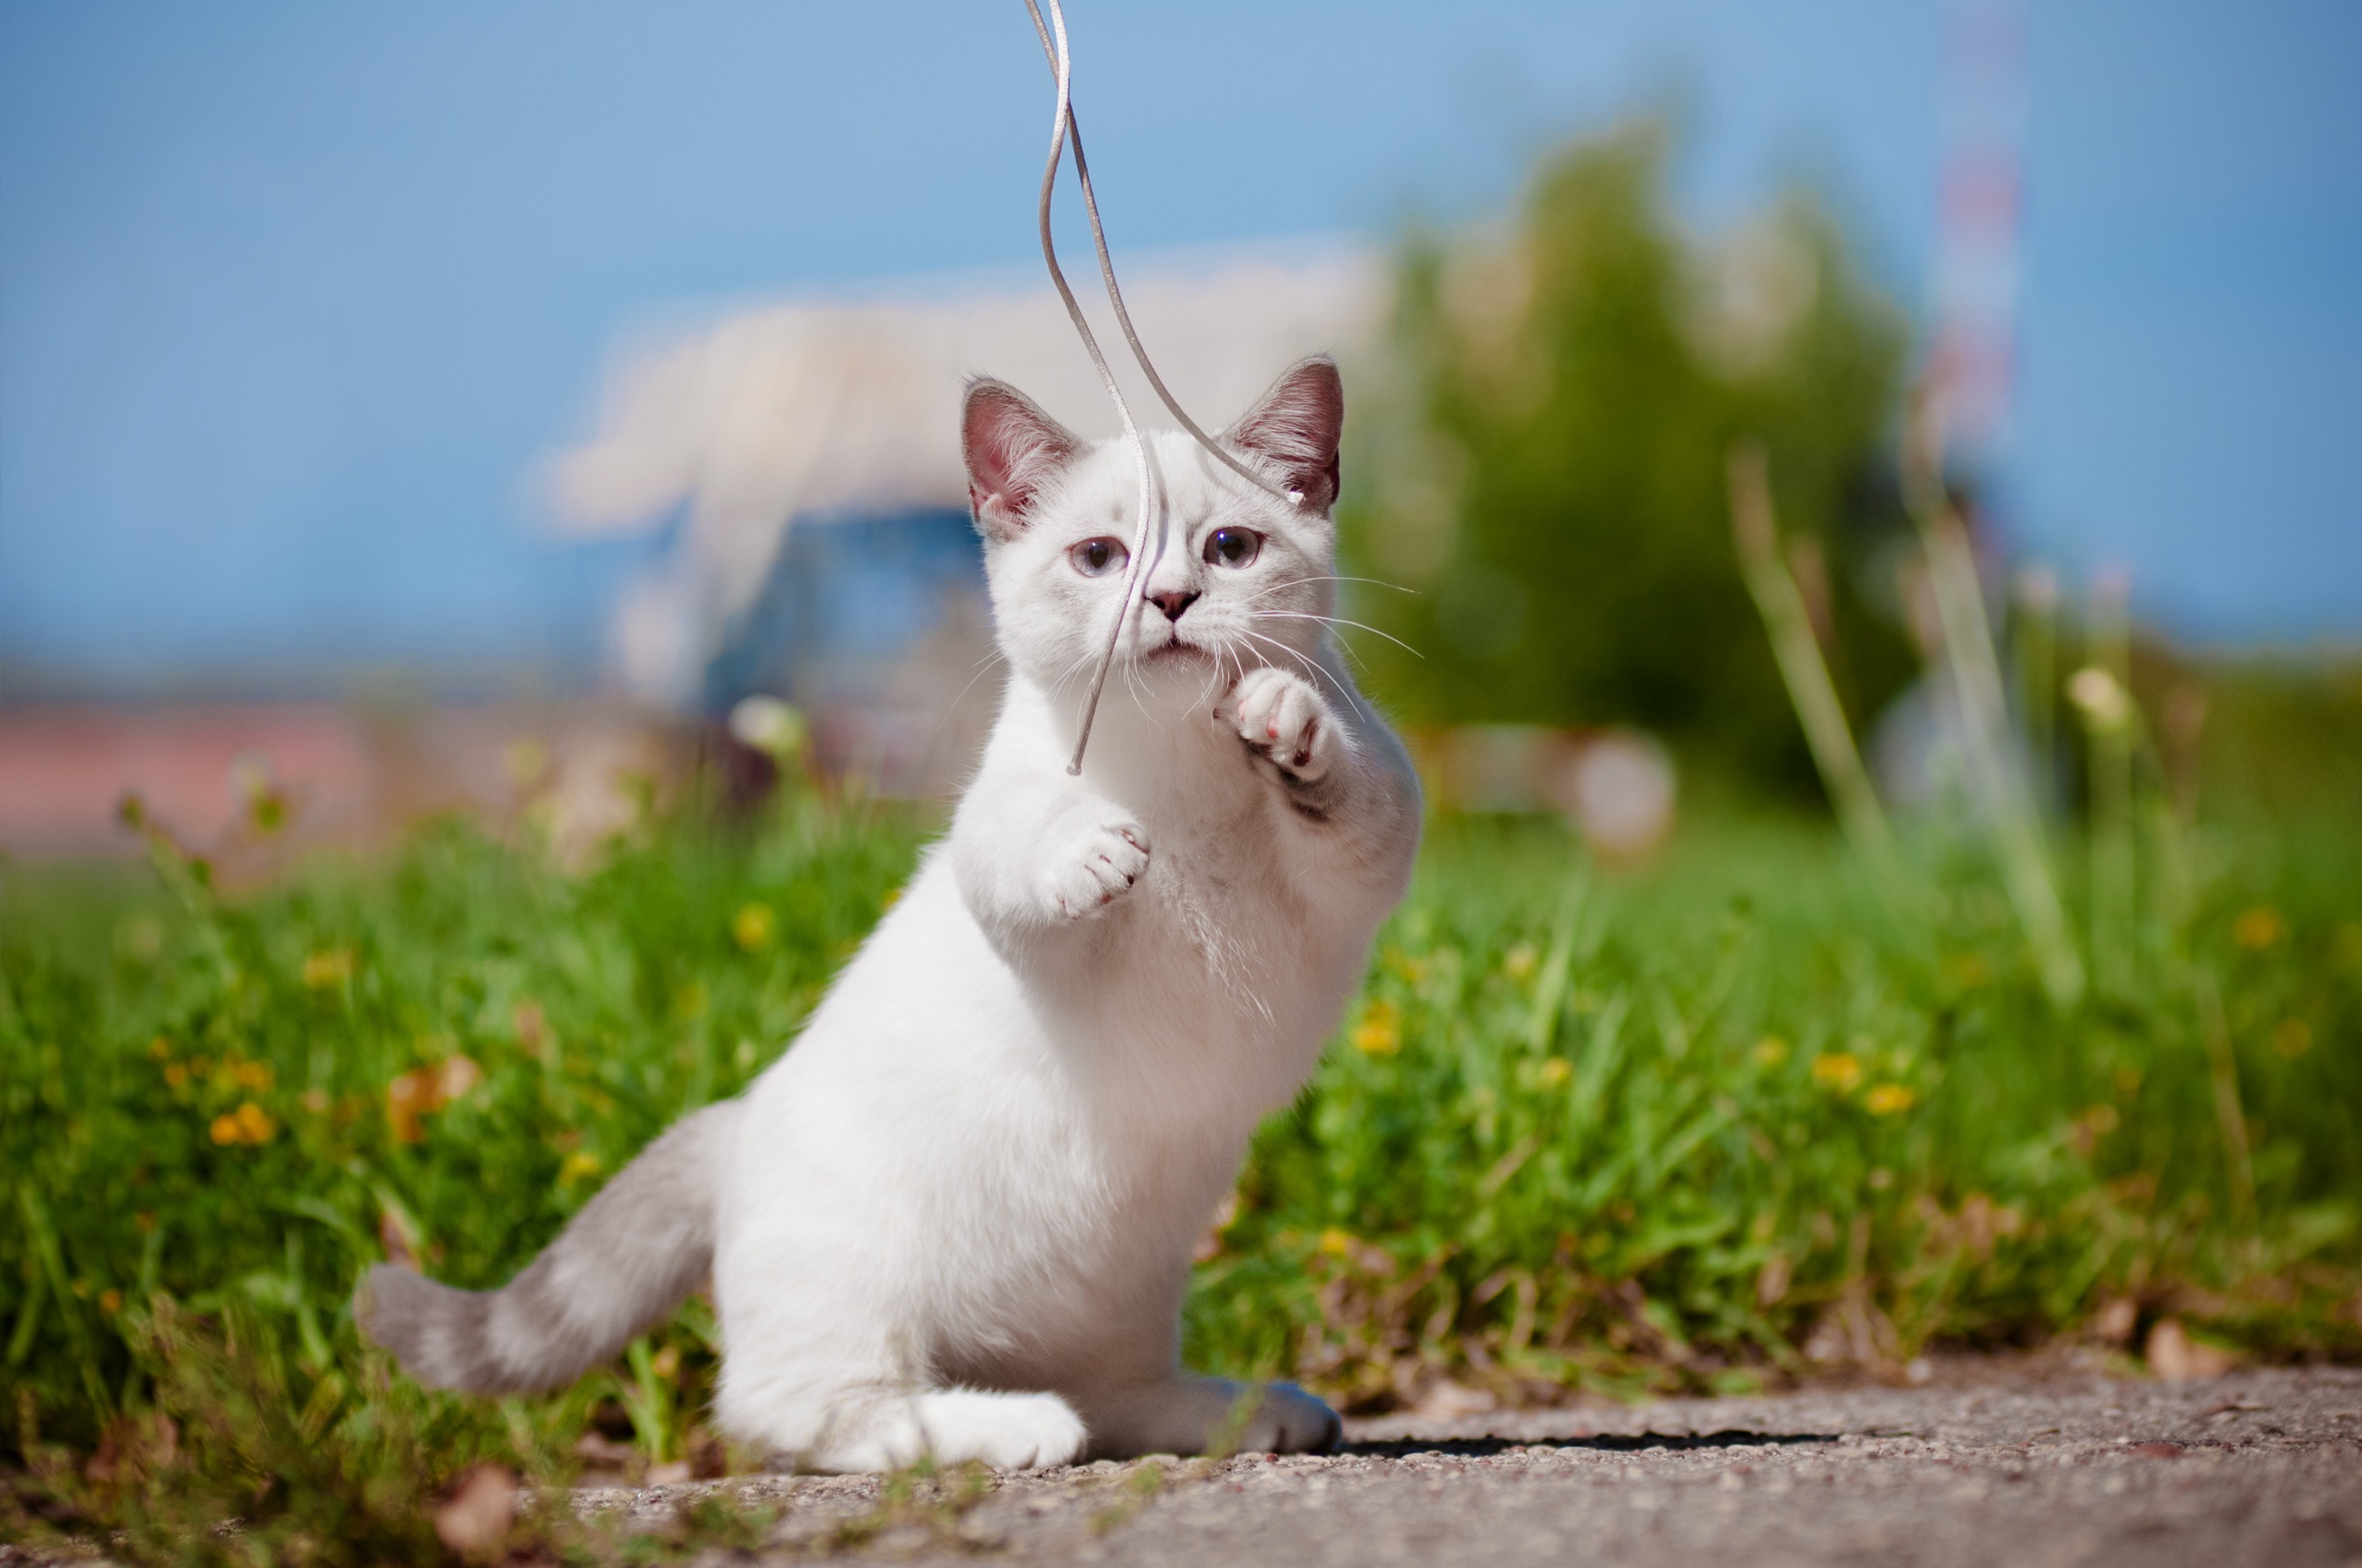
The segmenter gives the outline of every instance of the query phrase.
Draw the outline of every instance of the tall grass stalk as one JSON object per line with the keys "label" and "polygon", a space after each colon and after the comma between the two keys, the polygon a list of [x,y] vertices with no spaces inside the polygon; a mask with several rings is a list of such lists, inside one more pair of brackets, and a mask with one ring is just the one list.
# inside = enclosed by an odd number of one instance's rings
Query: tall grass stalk
{"label": "tall grass stalk", "polygon": [[1897,872],[1893,835],[1861,759],[1800,592],[1778,549],[1778,532],[1764,449],[1759,441],[1736,444],[1727,456],[1727,482],[1734,538],[1747,585],[1767,629],[1774,657],[1826,789],[1848,837],[1890,884]]}
{"label": "tall grass stalk", "polygon": [[[2085,705],[2091,822],[2090,918],[2094,976],[2102,989],[2120,994],[2134,982],[2136,857],[2134,814],[2134,756],[2136,730],[2142,730],[2131,694],[2128,585],[2119,572],[2103,571],[2092,581],[2086,605],[2087,670],[2105,679],[2098,703]],[[2077,679],[2100,684],[2079,671]]]}
{"label": "tall grass stalk", "polygon": [[1953,683],[1964,733],[1964,751],[1981,808],[1992,835],[2003,878],[2052,1005],[2065,1011],[2080,1002],[2087,986],[2086,973],[2061,902],[2037,816],[2021,773],[2010,765],[2004,749],[2007,718],[1998,659],[1967,525],[1943,487],[1940,409],[1933,398],[1923,398],[1904,453],[1904,495],[1917,529],[1938,616],[1946,669]]}

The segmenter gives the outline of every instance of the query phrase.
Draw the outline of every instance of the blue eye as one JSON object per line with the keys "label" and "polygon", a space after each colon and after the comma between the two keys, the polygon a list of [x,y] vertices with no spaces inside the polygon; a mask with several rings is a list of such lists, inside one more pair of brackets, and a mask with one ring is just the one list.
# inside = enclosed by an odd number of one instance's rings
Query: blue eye
{"label": "blue eye", "polygon": [[1209,564],[1236,568],[1250,566],[1257,558],[1264,536],[1253,530],[1242,527],[1227,527],[1217,530],[1207,538],[1203,558]]}
{"label": "blue eye", "polygon": [[1070,561],[1077,571],[1087,577],[1100,577],[1124,567],[1129,558],[1128,548],[1118,539],[1102,536],[1087,540],[1073,547],[1068,553]]}

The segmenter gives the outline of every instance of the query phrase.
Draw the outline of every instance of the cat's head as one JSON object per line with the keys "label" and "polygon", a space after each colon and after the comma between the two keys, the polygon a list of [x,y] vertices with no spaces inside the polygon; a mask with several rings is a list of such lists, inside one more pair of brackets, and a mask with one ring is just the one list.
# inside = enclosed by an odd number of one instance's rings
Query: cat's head
{"label": "cat's head", "polygon": [[[1242,670],[1267,664],[1304,670],[1320,642],[1330,603],[1342,390],[1334,361],[1320,356],[1296,364],[1216,439],[1243,462],[1295,498],[1293,505],[1242,480],[1183,433],[1147,432],[1157,506],[1117,646],[1112,683],[1169,698],[1218,697]],[[1083,442],[1009,384],[980,379],[967,388],[962,434],[973,514],[982,536],[1001,650],[1019,669],[1051,690],[1079,690],[1091,677],[1125,586],[1139,514],[1138,461],[1129,439]]]}

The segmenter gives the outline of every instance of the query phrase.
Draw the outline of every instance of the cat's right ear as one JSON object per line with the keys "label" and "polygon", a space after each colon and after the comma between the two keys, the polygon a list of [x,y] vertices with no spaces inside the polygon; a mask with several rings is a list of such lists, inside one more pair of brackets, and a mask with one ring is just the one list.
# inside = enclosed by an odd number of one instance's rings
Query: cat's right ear
{"label": "cat's right ear", "polygon": [[1025,528],[1042,486],[1079,452],[1082,443],[1015,388],[993,379],[979,378],[968,383],[963,410],[962,440],[975,525],[988,538],[1006,541]]}

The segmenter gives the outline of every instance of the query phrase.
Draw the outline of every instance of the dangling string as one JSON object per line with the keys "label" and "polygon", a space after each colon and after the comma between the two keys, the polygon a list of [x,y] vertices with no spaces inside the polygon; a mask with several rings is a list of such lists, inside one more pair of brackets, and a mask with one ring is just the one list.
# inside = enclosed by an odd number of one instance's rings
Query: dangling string
{"label": "dangling string", "polygon": [[[1177,423],[1207,450],[1248,482],[1293,507],[1300,502],[1300,494],[1275,486],[1209,436],[1183,408],[1163,381],[1138,336],[1121,295],[1113,271],[1079,130],[1069,95],[1066,100],[1065,121],[1104,284],[1120,329],[1134,358],[1153,391]],[[1025,0],[1054,72],[1060,69],[1061,53],[1043,24],[1034,0]],[[1049,0],[1054,16],[1059,13],[1059,0]],[[1054,254],[1049,259],[1054,275],[1058,270]],[[1089,337],[1077,317],[1078,327]],[[1062,21],[1059,39],[1065,39]]]}
{"label": "dangling string", "polygon": [[1257,488],[1294,507],[1302,497],[1274,485],[1209,437],[1181,407],[1159,376],[1134,328],[1118,287],[1071,100],[1071,59],[1060,0],[1048,0],[1051,25],[1046,26],[1036,0],[1024,0],[1056,82],[1056,105],[1052,141],[1040,192],[1038,215],[1040,237],[1048,271],[1134,449],[1141,506],[1122,594],[1084,704],[1076,746],[1066,771],[1078,776],[1099,701],[1123,627],[1132,612],[1154,510],[1152,469],[1145,442],[1056,257],[1052,228],[1052,209],[1056,176],[1065,146],[1070,140],[1103,282],[1125,340],[1153,391],[1184,429],[1227,467]]}

